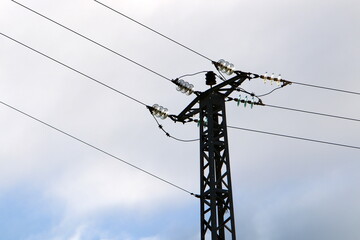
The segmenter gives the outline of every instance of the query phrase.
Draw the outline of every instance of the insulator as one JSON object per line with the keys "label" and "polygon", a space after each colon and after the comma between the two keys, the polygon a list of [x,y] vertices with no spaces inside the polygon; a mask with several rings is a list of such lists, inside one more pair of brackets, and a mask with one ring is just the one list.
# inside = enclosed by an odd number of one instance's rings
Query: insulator
{"label": "insulator", "polygon": [[247,101],[248,101],[248,97],[246,96],[244,100],[244,106],[246,109]]}
{"label": "insulator", "polygon": [[163,109],[162,113],[160,117],[162,119],[166,119],[168,115],[168,109],[167,108],[163,108]]}
{"label": "insulator", "polygon": [[194,91],[193,92],[194,85],[190,84],[189,83],[189,87],[187,93],[186,91],[186,95],[191,95]]}
{"label": "insulator", "polygon": [[239,95],[239,98],[237,102],[237,106],[239,106],[241,102],[241,95]]}
{"label": "insulator", "polygon": [[223,71],[225,66],[226,62],[224,59],[220,59],[218,62],[218,67],[220,71]]}
{"label": "insulator", "polygon": [[228,75],[231,75],[234,71],[234,65],[231,63],[222,59],[220,59],[217,63],[218,69],[222,72]]}
{"label": "insulator", "polygon": [[254,96],[252,96],[251,105],[251,110],[253,107],[254,103],[255,99],[254,101]]}
{"label": "insulator", "polygon": [[184,93],[186,93],[188,91],[190,84],[187,82],[185,82],[183,86],[183,88],[181,92]]}
{"label": "insulator", "polygon": [[168,116],[168,109],[158,105],[159,104],[155,104],[151,107],[153,108],[152,110],[152,114],[157,117],[162,119],[166,119]]}
{"label": "insulator", "polygon": [[264,81],[264,84],[266,84],[268,76],[267,72],[264,72],[266,73],[262,76]]}
{"label": "insulator", "polygon": [[271,84],[272,85],[273,84],[273,80],[276,78],[274,78],[274,74],[273,72],[270,78]]}
{"label": "insulator", "polygon": [[231,75],[234,71],[234,64],[230,63],[227,67],[227,71],[226,74]]}
{"label": "insulator", "polygon": [[280,86],[282,78],[280,73],[279,76],[277,78],[277,85]]}
{"label": "insulator", "polygon": [[161,106],[159,106],[155,115],[157,117],[161,117],[163,109],[165,109]]}
{"label": "insulator", "polygon": [[175,82],[177,84],[177,88],[176,89],[181,92],[187,95],[191,95],[194,91],[193,90],[194,85],[191,84],[185,81],[180,79]]}
{"label": "insulator", "polygon": [[152,109],[153,107],[152,112],[154,116],[158,110],[159,106],[158,104],[154,104],[152,107]]}
{"label": "insulator", "polygon": [[185,81],[180,79],[180,80],[177,81],[178,84],[176,89],[177,91],[181,91],[182,89],[182,87]]}

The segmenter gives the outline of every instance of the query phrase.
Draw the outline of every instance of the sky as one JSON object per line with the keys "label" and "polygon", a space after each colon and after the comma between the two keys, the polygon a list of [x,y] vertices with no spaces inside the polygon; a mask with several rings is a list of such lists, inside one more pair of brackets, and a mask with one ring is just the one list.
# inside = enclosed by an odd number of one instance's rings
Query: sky
{"label": "sky", "polygon": [[[200,237],[200,201],[186,193],[47,127],[5,106],[0,104],[0,224],[1,240],[194,240]],[[266,72],[278,74],[292,81],[360,92],[360,2],[355,0],[260,0],[224,1],[202,0],[191,1],[139,0],[125,1],[101,0],[105,3],[214,60],[225,59],[233,63],[238,70],[262,74]],[[237,239],[247,240],[277,240],[300,239],[355,240],[360,238],[360,150],[228,129]],[[0,100],[177,185],[191,192],[199,193],[199,142],[183,143],[167,137],[159,129],[146,107],[98,84],[0,35]],[[169,109],[170,114],[179,114],[194,98],[177,92],[174,84],[52,23],[9,0],[0,0],[0,32],[26,44],[149,105],[159,104]],[[20,0],[23,4],[51,18],[171,79],[187,74],[215,70],[209,61],[147,30],[91,0],[64,0],[60,1]],[[360,146],[360,126],[357,122],[257,106],[251,109],[228,102],[226,106],[228,125],[356,146]],[[359,102],[360,96],[292,84],[263,97],[263,103],[360,119]],[[199,130],[196,124],[180,124],[167,119],[160,122],[172,136],[182,139],[198,138]],[[269,92],[277,86],[256,79],[242,83],[243,88],[258,95]],[[204,73],[183,79],[193,84],[198,92],[207,90]]]}

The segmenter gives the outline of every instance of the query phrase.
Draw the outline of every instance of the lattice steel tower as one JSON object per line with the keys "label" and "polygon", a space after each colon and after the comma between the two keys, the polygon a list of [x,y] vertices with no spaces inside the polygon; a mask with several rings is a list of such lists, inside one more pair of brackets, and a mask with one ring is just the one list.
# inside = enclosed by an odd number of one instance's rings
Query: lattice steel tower
{"label": "lattice steel tower", "polygon": [[214,240],[236,239],[235,228],[235,221],[233,203],[228,142],[225,103],[228,97],[245,79],[249,78],[247,73],[235,71],[236,76],[222,83],[212,87],[215,83],[215,74],[209,71],[206,75],[207,84],[212,86],[210,89],[204,92],[196,92],[197,97],[177,116],[173,116],[173,120],[183,122],[194,121],[193,115],[199,114],[200,140],[200,194],[199,196],[201,204],[201,240],[209,239]]}

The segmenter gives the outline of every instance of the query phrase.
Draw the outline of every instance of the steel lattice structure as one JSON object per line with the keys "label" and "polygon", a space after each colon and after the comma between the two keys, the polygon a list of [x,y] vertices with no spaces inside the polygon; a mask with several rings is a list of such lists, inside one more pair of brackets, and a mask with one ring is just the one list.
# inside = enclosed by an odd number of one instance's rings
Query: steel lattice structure
{"label": "steel lattice structure", "polygon": [[173,120],[182,122],[186,122],[190,121],[194,115],[199,114],[200,118],[200,183],[201,220],[201,240],[209,239],[214,240],[236,239],[234,210],[233,205],[229,155],[225,103],[227,98],[245,79],[251,79],[250,74],[237,71],[239,72],[235,72],[236,76],[215,86],[204,92],[197,92],[197,97],[177,116],[173,116]]}
{"label": "steel lattice structure", "polygon": [[226,121],[225,106],[224,98],[216,92],[214,92],[200,102],[200,129],[200,150],[201,180],[201,227],[202,225],[201,233],[202,239],[206,239],[206,235],[212,235],[211,240],[220,239],[225,239],[225,236],[231,236],[233,240],[236,238],[235,231],[235,226],[232,193],[229,156]]}

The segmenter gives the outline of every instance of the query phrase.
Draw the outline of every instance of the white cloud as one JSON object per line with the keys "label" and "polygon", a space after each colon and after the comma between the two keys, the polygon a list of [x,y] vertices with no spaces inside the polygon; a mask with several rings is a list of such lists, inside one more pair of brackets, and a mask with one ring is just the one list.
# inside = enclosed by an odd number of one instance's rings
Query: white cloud
{"label": "white cloud", "polygon": [[179,204],[180,200],[176,200],[183,194],[175,191],[166,184],[154,179],[123,164],[112,159],[108,159],[100,157],[94,161],[89,160],[85,165],[79,165],[69,169],[63,176],[56,180],[49,186],[48,195],[66,203],[68,217],[76,217],[96,213],[110,209],[130,210],[139,214],[145,214],[153,211],[161,206],[172,204]]}
{"label": "white cloud", "polygon": [[[358,9],[360,5],[355,1],[226,1],[220,4],[216,1],[109,1],[104,2],[134,17],[205,54],[215,58],[229,58],[239,69],[261,73],[268,71],[281,72],[286,79],[359,91],[358,70],[360,42]],[[167,213],[163,210],[185,206],[194,199],[163,183],[40,125],[1,106],[0,113],[0,195],[20,182],[43,193],[55,209],[63,213],[51,229],[46,229],[39,239],[69,240],[86,239],[89,235],[104,239],[136,240],[132,231],[124,228],[124,234],[103,233],[96,225],[96,220],[110,212],[119,212],[119,219],[129,213],[139,218]],[[87,79],[0,36],[0,98],[128,161],[190,190],[197,191],[199,183],[198,144],[182,144],[165,137],[158,129],[145,108],[92,82]],[[251,239],[288,239],[299,229],[292,226],[290,220],[297,221],[306,233],[314,230],[307,220],[324,232],[330,227],[342,234],[350,232],[357,236],[357,227],[352,225],[359,207],[359,195],[353,185],[360,180],[352,169],[360,169],[357,151],[241,132],[230,131],[230,146],[235,197],[236,209],[241,209],[239,231]],[[0,23],[2,31],[56,58],[149,104],[159,103],[169,108],[172,113],[178,113],[192,98],[177,93],[173,85],[76,36],[8,1],[1,1]],[[90,1],[69,1],[53,2],[45,1],[23,1],[28,5],[45,14],[172,78],[179,74],[211,69],[211,64]],[[262,108],[246,109],[237,107],[228,102],[228,124],[353,144],[357,144],[360,134],[358,126],[347,122]],[[356,107],[357,97],[291,85],[265,98],[265,103],[283,105],[359,118]],[[163,121],[165,128],[176,137],[192,138],[197,136],[199,129]],[[275,87],[255,80],[243,85],[259,94]],[[167,239],[174,231],[170,229],[165,233],[143,233],[141,240]],[[189,79],[200,91],[204,86],[203,75]],[[331,213],[338,217],[340,223],[327,221]],[[288,227],[284,236],[282,226]],[[185,232],[194,226],[186,226]]]}
{"label": "white cloud", "polygon": [[78,226],[78,230],[77,228],[73,236],[72,236],[67,240],[81,240],[84,238],[82,237],[84,230],[85,232],[85,228],[84,226],[80,226],[79,228]]}
{"label": "white cloud", "polygon": [[154,237],[147,237],[139,239],[140,240],[159,240],[161,239],[156,236],[152,236]]}

